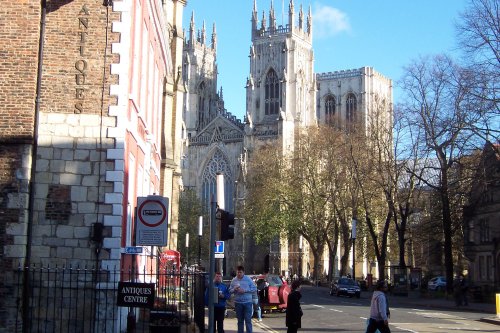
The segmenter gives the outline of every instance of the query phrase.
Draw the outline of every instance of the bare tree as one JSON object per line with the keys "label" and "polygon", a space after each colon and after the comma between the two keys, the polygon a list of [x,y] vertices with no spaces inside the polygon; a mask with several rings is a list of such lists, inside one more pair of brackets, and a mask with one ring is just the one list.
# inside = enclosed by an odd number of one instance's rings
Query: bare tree
{"label": "bare tree", "polygon": [[424,174],[436,176],[429,178],[413,173],[423,182],[438,193],[441,212],[442,225],[444,244],[444,262],[448,284],[447,288],[451,293],[454,270],[452,240],[453,236],[452,199],[453,178],[451,174],[455,165],[462,155],[466,153],[474,141],[474,136],[470,129],[468,114],[470,109],[463,71],[447,56],[437,56],[433,58],[422,58],[414,62],[405,69],[405,74],[401,83],[407,97],[405,101],[405,111],[414,117],[412,125],[415,131],[420,131],[422,139],[418,144],[419,154],[423,157],[431,157],[437,162],[428,164],[424,168],[431,169]]}
{"label": "bare tree", "polygon": [[[490,73],[496,74],[497,79],[500,72],[500,2],[497,0],[470,0],[469,5],[465,11],[461,14],[461,20],[457,25],[459,44],[467,57],[469,63],[474,64],[486,71]],[[493,97],[498,97],[494,94]]]}
{"label": "bare tree", "polygon": [[475,106],[471,109],[471,114],[475,115],[469,125],[484,141],[491,140],[495,141],[499,139],[500,124],[499,92],[500,86],[500,0],[470,0],[469,5],[461,15],[461,20],[457,25],[459,46],[464,53],[464,61],[467,73],[463,84],[467,87],[470,103]]}
{"label": "bare tree", "polygon": [[392,186],[394,189],[394,223],[397,234],[397,239],[399,247],[399,264],[402,268],[407,266],[406,259],[406,244],[410,237],[407,233],[411,217],[418,209],[418,203],[420,200],[420,189],[423,170],[420,165],[425,164],[420,158],[418,151],[418,142],[421,142],[422,131],[415,131],[411,124],[413,120],[413,115],[405,112],[400,107],[396,107],[394,113],[394,137],[393,141],[394,145],[394,158],[389,160],[388,171],[391,176]]}
{"label": "bare tree", "polygon": [[393,178],[393,173],[392,114],[389,102],[381,99],[376,96],[373,102],[373,106],[366,118],[366,131],[362,131],[358,128],[349,132],[347,142],[350,153],[349,164],[359,192],[359,196],[353,207],[353,216],[359,220],[360,215],[364,215],[364,220],[360,220],[360,226],[364,225],[370,238],[368,244],[377,259],[380,279],[385,279],[386,273],[386,265],[389,243],[390,227],[395,215],[395,182]]}
{"label": "bare tree", "polygon": [[329,184],[328,205],[328,217],[332,220],[330,224],[332,230],[327,233],[327,242],[329,251],[330,263],[329,277],[333,277],[335,257],[337,253],[338,248],[340,248],[340,255],[339,262],[340,264],[339,275],[344,277],[348,272],[348,261],[352,243],[350,243],[352,211],[357,202],[358,190],[355,180],[349,169],[349,164],[345,162],[349,159],[349,152],[346,146],[345,133],[329,126],[320,127],[320,136],[323,140],[322,148],[325,154],[325,170],[327,170],[325,181]]}

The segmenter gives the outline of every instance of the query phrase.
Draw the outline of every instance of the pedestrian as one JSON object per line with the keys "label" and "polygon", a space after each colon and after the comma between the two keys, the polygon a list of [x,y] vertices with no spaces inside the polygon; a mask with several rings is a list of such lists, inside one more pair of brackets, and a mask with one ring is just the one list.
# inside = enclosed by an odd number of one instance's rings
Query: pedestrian
{"label": "pedestrian", "polygon": [[455,305],[458,307],[462,305],[462,289],[461,282],[462,284],[461,276],[456,276],[454,280],[453,281],[453,294],[455,301]]}
{"label": "pedestrian", "polygon": [[[214,300],[214,332],[220,333],[224,333],[224,321],[226,310],[226,302],[231,296],[229,289],[222,281],[222,275],[220,272],[216,272],[214,278],[214,285],[218,290],[217,295],[217,299]],[[205,295],[205,303],[208,304],[208,296],[209,289],[207,288]]]}
{"label": "pedestrian", "polygon": [[235,309],[238,323],[238,333],[243,333],[246,326],[246,333],[252,333],[253,329],[251,320],[253,315],[253,305],[252,296],[257,290],[256,286],[252,279],[244,274],[244,266],[238,266],[236,270],[236,276],[232,279],[229,290],[234,296]]}
{"label": "pedestrian", "polygon": [[301,318],[303,314],[300,304],[300,300],[302,296],[300,290],[301,289],[299,280],[294,280],[291,285],[291,292],[288,296],[286,314],[286,319],[287,333],[296,333],[301,326]]}
{"label": "pedestrian", "polygon": [[462,275],[461,278],[461,285],[462,299],[463,305],[468,306],[468,294],[469,284],[467,279],[468,278]]}
{"label": "pedestrian", "polygon": [[373,293],[371,301],[370,312],[370,317],[368,321],[368,325],[365,333],[374,333],[378,330],[382,333],[391,333],[388,322],[389,314],[388,304],[385,292],[388,290],[388,285],[385,280],[381,280],[377,282],[376,289]]}

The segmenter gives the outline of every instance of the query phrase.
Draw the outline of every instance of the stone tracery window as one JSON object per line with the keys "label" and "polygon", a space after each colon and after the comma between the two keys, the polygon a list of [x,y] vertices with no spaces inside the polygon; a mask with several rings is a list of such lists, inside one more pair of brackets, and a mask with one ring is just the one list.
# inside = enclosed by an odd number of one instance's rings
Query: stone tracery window
{"label": "stone tracery window", "polygon": [[336,104],[336,100],[334,96],[332,95],[328,95],[325,99],[325,123],[328,125],[333,125],[335,122]]}
{"label": "stone tracery window", "polygon": [[278,114],[280,106],[281,96],[281,89],[279,80],[277,74],[272,68],[266,75],[265,84],[265,115]]}
{"label": "stone tracery window", "polygon": [[215,201],[217,195],[216,190],[216,177],[218,173],[224,174],[224,183],[225,211],[234,212],[234,204],[233,200],[234,186],[234,175],[232,174],[230,164],[226,156],[220,150],[216,150],[209,162],[206,165],[202,175],[202,199],[206,209],[209,212],[212,194]]}
{"label": "stone tracery window", "polygon": [[205,118],[205,113],[206,115],[205,108],[205,99],[206,91],[205,82],[201,82],[198,89],[198,122],[199,128],[203,127],[205,124],[206,119]]}
{"label": "stone tracery window", "polygon": [[346,120],[352,122],[354,122],[356,118],[357,106],[357,101],[356,97],[353,93],[349,93],[347,96],[346,101]]}

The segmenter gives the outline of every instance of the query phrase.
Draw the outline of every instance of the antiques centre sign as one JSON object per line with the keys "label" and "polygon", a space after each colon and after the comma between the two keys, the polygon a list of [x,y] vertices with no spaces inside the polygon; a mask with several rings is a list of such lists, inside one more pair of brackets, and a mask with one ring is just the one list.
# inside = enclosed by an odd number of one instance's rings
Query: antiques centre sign
{"label": "antiques centre sign", "polygon": [[148,308],[152,308],[154,304],[155,296],[155,283],[145,283],[123,282],[119,282],[118,287],[117,306],[135,307]]}

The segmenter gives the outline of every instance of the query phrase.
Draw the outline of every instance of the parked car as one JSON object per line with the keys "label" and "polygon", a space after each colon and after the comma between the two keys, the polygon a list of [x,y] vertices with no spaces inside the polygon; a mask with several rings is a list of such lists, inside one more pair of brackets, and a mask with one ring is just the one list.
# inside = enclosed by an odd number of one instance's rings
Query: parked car
{"label": "parked car", "polygon": [[338,296],[345,295],[343,296],[354,297],[359,298],[360,296],[361,289],[357,281],[356,281],[351,278],[344,277],[332,282],[330,289],[330,296],[335,294]]}
{"label": "parked car", "polygon": [[446,289],[446,278],[442,276],[438,276],[429,280],[427,287],[429,291],[442,291]]}

